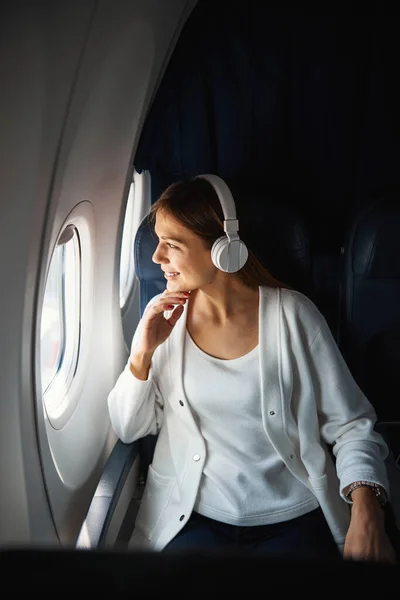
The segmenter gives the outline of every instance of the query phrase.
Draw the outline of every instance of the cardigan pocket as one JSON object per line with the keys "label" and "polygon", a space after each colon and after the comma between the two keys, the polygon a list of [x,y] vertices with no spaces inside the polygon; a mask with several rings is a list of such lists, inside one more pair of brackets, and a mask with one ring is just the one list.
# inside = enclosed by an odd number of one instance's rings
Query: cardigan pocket
{"label": "cardigan pocket", "polygon": [[155,471],[151,464],[148,466],[148,473],[145,487],[136,519],[135,524],[135,528],[139,529],[150,541],[159,521],[167,508],[172,492],[176,484],[176,479],[173,477],[169,477],[161,475]]}

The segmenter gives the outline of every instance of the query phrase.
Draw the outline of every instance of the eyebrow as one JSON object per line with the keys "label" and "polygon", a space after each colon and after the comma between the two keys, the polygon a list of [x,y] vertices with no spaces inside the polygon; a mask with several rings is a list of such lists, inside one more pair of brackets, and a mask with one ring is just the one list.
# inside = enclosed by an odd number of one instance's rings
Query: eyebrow
{"label": "eyebrow", "polygon": [[[160,239],[165,240],[170,240],[170,241],[178,243],[182,245],[187,246],[187,243],[183,240],[179,238],[175,238],[166,236],[160,236]],[[158,236],[155,231],[156,236],[158,237]]]}

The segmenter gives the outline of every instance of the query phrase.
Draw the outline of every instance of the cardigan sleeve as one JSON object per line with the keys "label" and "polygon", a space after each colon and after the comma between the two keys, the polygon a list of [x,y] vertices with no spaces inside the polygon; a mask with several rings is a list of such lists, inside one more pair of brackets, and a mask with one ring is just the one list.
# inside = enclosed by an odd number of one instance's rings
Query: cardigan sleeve
{"label": "cardigan sleeve", "polygon": [[[157,383],[158,361],[160,347],[158,347],[153,356],[147,381],[140,380],[134,376],[130,369],[130,360],[128,359],[124,369],[117,380],[107,399],[109,413],[113,429],[119,438],[126,443],[130,443],[149,434],[157,434],[163,424],[164,412],[164,402]],[[138,335],[141,322],[139,322],[131,346],[131,354],[135,343],[136,336]],[[160,296],[159,294],[150,300],[148,306]]]}
{"label": "cardigan sleeve", "polygon": [[321,316],[320,328],[310,346],[313,383],[315,389],[321,437],[329,444],[333,446],[333,453],[336,458],[336,468],[340,484],[340,494],[344,498],[343,489],[356,480],[366,480],[381,485],[389,496],[389,485],[384,461],[388,454],[388,448],[382,436],[374,430],[376,415],[374,408],[362,392],[352,375],[336,343],[326,322]]}
{"label": "cardigan sleeve", "polygon": [[108,406],[112,427],[119,438],[126,443],[132,442],[149,434],[157,434],[163,424],[163,400],[158,387],[154,366],[154,357],[147,381],[143,381],[136,378],[130,370],[129,360],[108,396]]}

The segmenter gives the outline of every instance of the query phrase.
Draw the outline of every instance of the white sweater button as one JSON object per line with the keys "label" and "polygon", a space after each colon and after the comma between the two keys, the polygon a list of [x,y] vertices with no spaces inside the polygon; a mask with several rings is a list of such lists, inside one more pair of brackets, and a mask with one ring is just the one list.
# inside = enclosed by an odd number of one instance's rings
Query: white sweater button
{"label": "white sweater button", "polygon": [[193,457],[193,460],[197,462],[199,461],[201,457],[200,456],[199,454],[195,454]]}

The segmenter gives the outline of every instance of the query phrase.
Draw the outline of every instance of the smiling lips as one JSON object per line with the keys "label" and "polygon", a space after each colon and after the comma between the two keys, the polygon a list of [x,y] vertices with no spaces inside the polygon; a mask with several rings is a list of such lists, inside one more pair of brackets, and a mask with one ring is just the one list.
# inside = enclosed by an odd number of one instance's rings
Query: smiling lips
{"label": "smiling lips", "polygon": [[180,274],[177,272],[164,272],[164,276],[168,279],[176,278]]}

